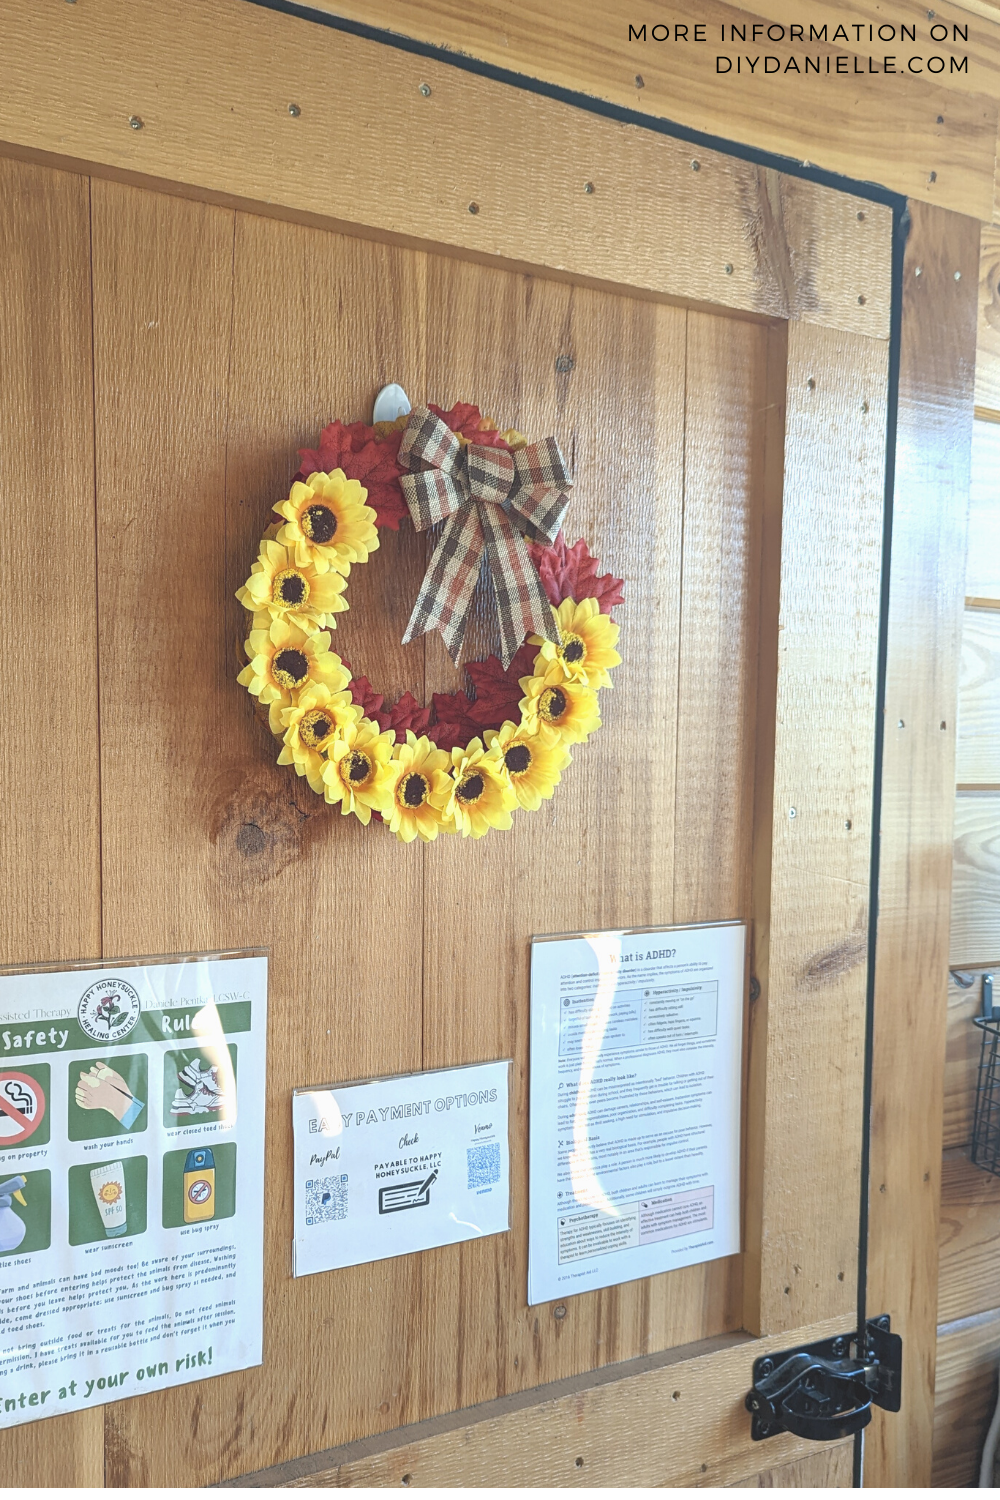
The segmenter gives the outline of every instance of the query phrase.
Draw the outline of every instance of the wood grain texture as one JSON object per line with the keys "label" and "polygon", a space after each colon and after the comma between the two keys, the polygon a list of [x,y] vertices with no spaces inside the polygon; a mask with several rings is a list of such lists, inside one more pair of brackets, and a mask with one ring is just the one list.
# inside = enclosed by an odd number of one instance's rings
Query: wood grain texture
{"label": "wood grain texture", "polygon": [[952,966],[961,967],[1000,964],[1000,791],[961,791],[955,798],[953,884],[950,959]]}
{"label": "wood grain texture", "polygon": [[1000,224],[982,226],[981,236],[979,280],[979,314],[977,346],[975,397],[977,406],[1000,412]]}
{"label": "wood grain texture", "polygon": [[967,609],[963,616],[957,728],[956,780],[961,788],[970,789],[976,783],[1000,787],[1000,610]]}
{"label": "wood grain texture", "polygon": [[941,1327],[937,1343],[936,1364],[936,1387],[933,1434],[933,1467],[930,1482],[935,1488],[976,1486],[983,1444],[997,1397],[997,1368],[1000,1361],[1000,1309]]}
{"label": "wood grain texture", "polygon": [[[0,831],[6,889],[0,909],[0,961],[7,966],[101,956],[99,766],[90,295],[89,188],[86,179],[0,159],[0,345],[3,349],[3,378],[0,382],[0,501],[6,530],[0,557],[0,586],[7,601],[21,600],[20,608],[6,610],[1,637],[10,674],[0,739],[0,782],[4,792]],[[0,1460],[12,1486],[99,1485],[103,1483],[103,1412],[90,1410],[0,1433]],[[58,592],[58,637],[72,654],[73,667],[59,676],[57,746],[40,705],[39,686],[54,683],[49,642],[52,629],[36,612],[25,630],[25,582],[42,577]],[[52,779],[53,750],[57,751],[62,774]]]}
{"label": "wood grain texture", "polygon": [[[82,9],[0,0],[0,25],[19,61],[0,100],[0,141],[268,206],[268,211],[307,214],[395,236],[668,296],[887,337],[890,297],[889,266],[880,249],[889,226],[890,209],[686,144],[437,63],[236,0],[91,0]],[[385,141],[405,141],[410,159],[435,163],[428,174],[386,170]],[[309,57],[312,75],[337,79],[336,89],[305,88],[302,57]],[[77,100],[64,111],[40,100]],[[130,115],[143,120],[142,130],[129,129]]]}
{"label": "wood grain texture", "polygon": [[729,1487],[756,1488],[789,1487],[850,1488],[853,1483],[853,1442],[847,1441],[811,1454],[787,1464],[764,1470],[754,1476],[737,1482]]}
{"label": "wood grain texture", "polygon": [[872,1315],[887,1313],[903,1339],[907,1422],[878,1413],[865,1436],[866,1485],[924,1485],[929,1475],[938,1268],[936,1238],[945,1045],[956,705],[962,610],[972,416],[979,225],[926,205],[911,203],[912,224],[903,267],[903,311],[889,609],[878,926],[875,980],[867,1305]]}
{"label": "wood grain texture", "polygon": [[974,424],[972,452],[971,480],[969,492],[968,557],[965,589],[968,600],[1000,601],[1000,424],[977,419]]}
{"label": "wood grain texture", "polygon": [[967,1148],[945,1151],[942,1167],[939,1252],[940,1270],[937,1319],[943,1324],[990,1310],[998,1303],[997,1242],[1000,1237],[1000,1179],[971,1163]]}
{"label": "wood grain texture", "polygon": [[[513,0],[473,10],[459,0],[320,0],[322,9],[477,56],[500,66],[750,145],[813,162],[852,177],[878,181],[904,194],[987,220],[992,216],[999,28],[984,21],[969,26],[971,45],[937,50],[976,51],[967,84],[978,91],[973,95],[908,75],[888,78],[868,71],[867,55],[874,54],[879,68],[886,50],[903,56],[927,54],[929,17],[912,6],[849,3],[835,18],[865,25],[890,20],[922,23],[920,44],[827,47],[767,39],[766,52],[784,64],[791,53],[814,56],[842,50],[851,80],[850,94],[828,87],[834,80],[794,71],[773,73],[764,85],[751,72],[716,72],[715,55],[761,55],[764,31],[753,45],[717,43],[722,25],[759,23],[762,18],[801,24],[806,18],[792,0],[762,0],[752,14],[711,0],[702,0],[693,19],[706,24],[708,45],[629,40],[629,25],[661,18],[639,13],[624,0],[611,0],[587,10],[585,24],[572,0]],[[864,57],[855,70],[846,54],[852,50]],[[949,7],[946,20],[969,21]]]}
{"label": "wood grain texture", "polygon": [[944,1089],[944,1108],[943,1147],[945,1151],[966,1145],[971,1141],[976,1080],[980,1054],[981,1033],[972,1023],[974,1017],[982,1013],[981,970],[962,971],[964,978],[972,978],[969,988],[959,984],[953,975],[949,974]]}
{"label": "wood grain texture", "polygon": [[[751,1340],[744,1335],[728,1335],[705,1343],[646,1357],[490,1403],[243,1478],[234,1487],[414,1487],[471,1488],[495,1486],[501,1475],[505,1487],[561,1487],[724,1486],[759,1473],[762,1456],[774,1467],[815,1455],[815,1446],[785,1433],[768,1441],[765,1451],[752,1441],[743,1398],[754,1358],[781,1346],[780,1340]],[[842,1324],[830,1321],[801,1330],[805,1341],[828,1336]]]}
{"label": "wood grain texture", "polygon": [[[395,1424],[415,1396],[406,1344],[414,1334],[415,1260],[291,1282],[288,1275],[292,1087],[420,1067],[421,862],[403,860],[388,839],[377,844],[274,765],[276,750],[235,680],[234,646],[246,618],[232,594],[249,570],[268,509],[295,469],[295,453],[333,413],[352,417],[362,391],[369,402],[386,368],[415,384],[420,366],[420,258],[408,252],[359,251],[358,243],[261,220],[235,222],[231,212],[109,184],[95,184],[95,304],[101,569],[107,583],[102,619],[102,713],[111,746],[126,746],[146,665],[130,647],[137,618],[155,622],[148,646],[161,660],[157,701],[141,710],[156,742],[144,760],[109,754],[105,779],[105,936],[111,951],[166,951],[262,944],[270,946],[269,1109],[265,1308],[266,1367],[123,1405],[109,1414],[108,1467],[113,1484],[201,1483],[320,1443],[332,1410],[348,1431]],[[333,1339],[352,1354],[336,1384],[315,1380]],[[149,492],[168,502],[137,509],[136,498]],[[395,284],[402,302],[385,297],[385,279]]]}
{"label": "wood grain texture", "polygon": [[[856,1186],[861,1144],[861,1064],[864,1028],[868,879],[884,445],[886,349],[879,343],[797,325],[789,327],[771,866],[770,909],[755,910],[755,942],[768,961],[755,960],[763,992],[754,1009],[753,1047],[765,1046],[766,1131],[760,1185],[748,1181],[748,1203],[759,1203],[760,1225],[747,1224],[750,1259],[760,1256],[760,1276],[748,1274],[748,1290],[759,1284],[759,1303],[747,1302],[745,1326],[770,1332],[836,1313],[849,1319],[854,1305],[857,1256]],[[829,1088],[830,1055],[817,1027],[817,1016],[837,1012],[838,1088]],[[850,570],[829,571],[822,559],[850,556]],[[808,1226],[822,1214],[828,1227],[820,1237]]]}

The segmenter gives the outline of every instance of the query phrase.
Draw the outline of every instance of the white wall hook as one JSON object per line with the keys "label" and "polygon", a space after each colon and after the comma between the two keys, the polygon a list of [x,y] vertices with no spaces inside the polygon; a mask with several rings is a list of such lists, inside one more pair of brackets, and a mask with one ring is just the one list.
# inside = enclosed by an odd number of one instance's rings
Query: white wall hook
{"label": "white wall hook", "polygon": [[399,384],[393,383],[383,387],[376,396],[373,409],[373,423],[392,422],[402,415],[408,414],[411,410],[411,405],[406,393]]}

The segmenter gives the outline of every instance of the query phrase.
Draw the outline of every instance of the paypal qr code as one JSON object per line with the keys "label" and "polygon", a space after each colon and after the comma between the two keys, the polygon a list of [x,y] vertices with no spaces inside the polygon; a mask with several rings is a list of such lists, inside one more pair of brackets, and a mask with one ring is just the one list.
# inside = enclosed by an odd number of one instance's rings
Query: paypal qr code
{"label": "paypal qr code", "polygon": [[307,1226],[344,1219],[348,1217],[348,1174],[306,1180],[306,1214],[305,1221]]}
{"label": "paypal qr code", "polygon": [[481,1145],[467,1148],[468,1189],[486,1187],[500,1181],[500,1143],[486,1143]]}

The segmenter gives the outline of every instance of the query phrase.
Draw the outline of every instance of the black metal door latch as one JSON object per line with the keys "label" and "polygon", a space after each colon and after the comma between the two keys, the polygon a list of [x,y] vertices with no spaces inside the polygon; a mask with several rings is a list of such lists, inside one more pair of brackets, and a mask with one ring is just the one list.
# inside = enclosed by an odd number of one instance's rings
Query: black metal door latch
{"label": "black metal door latch", "polygon": [[901,1405],[902,1339],[891,1333],[888,1315],[867,1322],[863,1341],[855,1334],[836,1337],[756,1359],[753,1368],[753,1387],[746,1397],[746,1407],[752,1413],[751,1436],[756,1442],[786,1431],[805,1439],[829,1441],[856,1433],[870,1422],[872,1404],[896,1413]]}

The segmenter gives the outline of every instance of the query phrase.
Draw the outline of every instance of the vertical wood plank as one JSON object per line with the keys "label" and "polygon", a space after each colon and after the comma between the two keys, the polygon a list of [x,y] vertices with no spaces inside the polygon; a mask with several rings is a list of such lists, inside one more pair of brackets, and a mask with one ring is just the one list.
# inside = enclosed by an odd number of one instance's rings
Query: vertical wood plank
{"label": "vertical wood plank", "polygon": [[887,1313],[903,1339],[906,1422],[877,1411],[865,1441],[865,1483],[877,1487],[927,1484],[930,1473],[938,1267],[937,1240],[946,1018],[957,678],[962,613],[975,354],[979,224],[921,204],[911,203],[912,226],[905,254],[896,470],[889,608],[882,808],[882,843],[875,990],[867,1306],[872,1316]]}
{"label": "vertical wood plank", "polygon": [[674,921],[726,920],[748,911],[755,758],[757,644],[763,479],[767,328],[692,312],[688,315],[682,609],[679,668],[674,876]]}
{"label": "vertical wood plank", "polygon": [[1000,1311],[994,1311],[941,1327],[936,1344],[936,1376],[933,1421],[933,1464],[928,1482],[935,1487],[973,1487],[977,1484],[982,1448],[997,1399],[997,1370],[1000,1359]]}
{"label": "vertical wood plank", "polygon": [[887,347],[878,341],[789,325],[770,905],[754,912],[761,990],[753,1021],[753,1047],[764,1047],[764,1147],[748,1189],[748,1246],[760,1272],[749,1277],[745,1327],[770,1333],[823,1316],[853,1316],[856,1279],[869,862],[884,449]]}
{"label": "vertical wood plank", "polygon": [[[123,188],[105,187],[95,205],[101,567],[109,582],[101,632],[106,661],[101,714],[121,752],[106,771],[106,941],[113,950],[156,951],[264,943],[271,949],[264,1367],[117,1407],[109,1440],[109,1472],[115,1483],[205,1483],[317,1446],[327,1436],[355,1435],[405,1420],[412,1400],[413,1259],[291,1282],[287,1230],[291,1215],[290,1088],[419,1065],[421,871],[406,851],[340,818],[275,764],[276,750],[235,679],[234,643],[246,620],[232,593],[248,572],[269,506],[290,481],[296,445],[310,445],[331,413],[352,417],[359,386],[373,394],[383,374],[409,379],[420,362],[421,258],[411,252],[376,252],[312,231],[241,218],[224,211]],[[123,749],[148,655],[160,662],[159,696],[143,714],[156,739],[141,762]],[[137,619],[148,622],[148,644],[141,658],[132,647]],[[326,1380],[331,1343],[351,1353]],[[152,515],[135,504],[149,492],[158,496]],[[410,667],[382,662],[397,682]]]}
{"label": "vertical wood plank", "polygon": [[729,1486],[735,1488],[808,1487],[831,1488],[851,1488],[853,1481],[853,1443],[845,1442],[817,1453],[767,1470]]}
{"label": "vertical wood plank", "polygon": [[[8,674],[0,742],[0,784],[4,788],[0,832],[5,886],[0,911],[0,962],[11,965],[100,957],[100,812],[91,347],[89,186],[87,178],[0,159],[0,341],[4,374],[0,384],[0,495],[5,539],[0,554],[0,589],[8,604],[0,631]],[[90,1486],[103,1484],[103,1411],[72,1414],[0,1433],[0,1462],[12,1486]],[[39,586],[57,605],[52,619],[30,603]],[[56,693],[59,725],[54,739],[42,694]],[[61,670],[53,659],[53,650],[65,654]]]}

